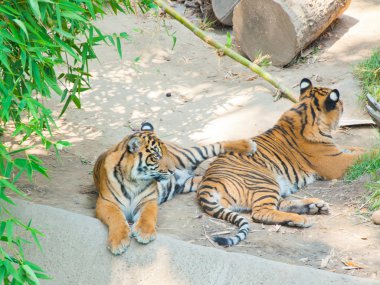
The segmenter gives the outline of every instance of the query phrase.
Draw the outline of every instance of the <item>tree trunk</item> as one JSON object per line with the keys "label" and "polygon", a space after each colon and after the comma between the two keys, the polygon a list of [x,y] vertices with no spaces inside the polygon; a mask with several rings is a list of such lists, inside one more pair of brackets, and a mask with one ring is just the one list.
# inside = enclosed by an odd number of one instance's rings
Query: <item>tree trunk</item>
{"label": "tree trunk", "polygon": [[240,0],[212,0],[212,6],[215,16],[221,23],[225,25],[232,26],[233,13],[234,7],[238,4]]}
{"label": "tree trunk", "polygon": [[257,52],[271,55],[272,64],[278,66],[283,66],[289,63],[300,51],[306,47],[313,41],[338,17],[348,8],[351,0],[305,0],[301,1],[291,0],[241,0],[239,4],[235,6],[233,17],[233,27],[236,40],[241,50],[246,56],[252,60]]}

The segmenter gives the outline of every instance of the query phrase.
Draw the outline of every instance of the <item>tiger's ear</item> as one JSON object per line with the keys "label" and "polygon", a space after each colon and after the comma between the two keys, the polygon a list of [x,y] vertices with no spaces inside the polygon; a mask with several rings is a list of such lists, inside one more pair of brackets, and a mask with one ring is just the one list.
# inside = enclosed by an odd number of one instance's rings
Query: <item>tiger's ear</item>
{"label": "tiger's ear", "polygon": [[153,132],[154,130],[154,128],[152,124],[148,122],[143,122],[141,125],[141,131],[149,131]]}
{"label": "tiger's ear", "polygon": [[337,89],[333,89],[335,90],[332,90],[328,97],[327,97],[325,101],[325,105],[326,109],[328,112],[332,110],[336,107],[336,105],[339,100],[340,95],[338,90]]}
{"label": "tiger's ear", "polygon": [[300,92],[301,96],[306,90],[313,88],[312,83],[308,78],[303,78],[300,83]]}
{"label": "tiger's ear", "polygon": [[141,145],[141,139],[137,137],[135,137],[131,138],[128,142],[128,151],[132,153],[134,153],[138,151],[140,149]]}

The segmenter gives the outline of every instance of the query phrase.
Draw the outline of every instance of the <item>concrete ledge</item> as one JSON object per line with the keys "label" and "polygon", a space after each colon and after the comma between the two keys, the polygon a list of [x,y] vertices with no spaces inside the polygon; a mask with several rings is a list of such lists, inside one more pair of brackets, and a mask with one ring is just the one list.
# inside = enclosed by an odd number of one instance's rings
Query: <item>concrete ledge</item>
{"label": "concrete ledge", "polygon": [[163,284],[167,285],[182,284],[268,284],[272,285],[281,284],[303,285],[350,284],[380,284],[380,281],[358,278],[345,275],[341,275],[307,267],[295,266],[267,260],[257,257],[243,254],[231,253],[212,248],[197,246],[161,235],[153,242],[147,245],[141,245],[133,240],[127,253],[117,257],[112,256],[106,248],[107,228],[97,219],[46,206],[38,205],[28,202],[17,200],[18,207],[14,209],[14,213],[25,221],[32,219],[32,224],[47,235],[41,240],[44,250],[44,254],[34,247],[28,247],[25,252],[26,256],[44,268],[54,277],[54,281],[46,281],[42,284],[57,284],[61,285],[72,284],[94,285],[113,284]]}

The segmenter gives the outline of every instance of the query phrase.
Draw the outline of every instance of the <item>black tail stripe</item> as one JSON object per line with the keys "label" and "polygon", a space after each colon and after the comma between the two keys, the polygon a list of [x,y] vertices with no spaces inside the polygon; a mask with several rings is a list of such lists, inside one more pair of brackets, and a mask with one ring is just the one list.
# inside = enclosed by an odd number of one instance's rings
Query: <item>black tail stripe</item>
{"label": "black tail stripe", "polygon": [[220,217],[219,216],[225,209],[221,207],[217,212],[213,213],[213,217],[216,218]]}
{"label": "black tail stripe", "polygon": [[200,202],[205,204],[212,205],[217,205],[218,203],[214,201],[210,201],[203,197],[200,197],[199,200]]}
{"label": "black tail stripe", "polygon": [[193,147],[190,149],[193,149],[198,152],[198,153],[202,158],[204,160],[208,159],[209,157],[204,155],[200,148],[198,147]]}

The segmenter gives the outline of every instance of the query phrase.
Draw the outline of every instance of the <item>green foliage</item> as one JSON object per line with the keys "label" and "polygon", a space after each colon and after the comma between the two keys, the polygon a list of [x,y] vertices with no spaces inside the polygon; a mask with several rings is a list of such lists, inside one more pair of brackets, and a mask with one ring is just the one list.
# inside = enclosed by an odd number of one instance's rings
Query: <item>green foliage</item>
{"label": "green foliage", "polygon": [[263,55],[261,51],[257,52],[256,52],[254,56],[254,60],[253,62],[258,65],[262,67],[267,67],[271,65],[272,64],[271,60],[270,55],[267,54]]}
{"label": "green foliage", "polygon": [[[366,188],[369,194],[367,201],[370,210],[372,211],[380,208],[380,153],[378,152],[366,156],[353,166],[349,170],[345,178],[350,181],[354,180],[366,173],[371,174],[371,182],[366,184]],[[354,70],[354,74],[360,82],[362,88],[362,92],[360,98],[363,103],[366,99],[366,94],[370,93],[377,101],[380,101],[380,49],[374,51],[370,57],[357,65]]]}
{"label": "green foliage", "polygon": [[365,185],[368,192],[367,202],[370,211],[374,211],[380,207],[380,151],[377,150],[365,155],[354,164],[347,172],[345,176],[345,180],[349,181],[353,181],[365,174],[369,174],[371,178],[371,181]]}
{"label": "green foliage", "polygon": [[374,211],[380,208],[380,175],[377,175],[376,178],[373,179],[373,181],[367,184],[366,187],[369,193],[369,197],[368,201],[369,209],[370,211]]}
{"label": "green foliage", "polygon": [[226,37],[227,37],[225,46],[228,48],[231,48],[232,46],[232,40],[230,32],[227,32]]}
{"label": "green foliage", "polygon": [[355,68],[354,72],[356,77],[361,81],[362,93],[360,97],[364,102],[366,94],[370,93],[378,101],[380,101],[380,50],[375,50],[369,58],[358,64]]}
{"label": "green foliage", "polygon": [[215,20],[211,20],[206,17],[207,18],[205,18],[201,21],[198,23],[198,27],[202,30],[205,31],[209,30],[213,30],[213,27],[216,25],[217,21]]}
{"label": "green foliage", "polygon": [[362,156],[363,157],[356,162],[347,172],[345,176],[345,180],[349,181],[353,181],[355,180],[364,174],[366,174],[375,175],[378,170],[379,172],[380,168],[380,152],[378,151],[373,151],[369,153]]}
{"label": "green foliage", "polygon": [[[166,23],[165,19],[163,19],[163,23],[167,36],[171,37],[172,41],[172,46],[171,48],[173,51],[176,44],[177,38],[175,34],[176,34],[176,31],[172,32],[170,32],[169,28]],[[134,61],[136,62],[141,59],[139,57],[137,61]]]}
{"label": "green foliage", "polygon": [[[70,144],[64,141],[54,141],[52,131],[56,126],[52,111],[43,103],[54,94],[60,96],[63,107],[60,115],[64,114],[70,104],[74,104],[77,108],[81,108],[80,93],[90,88],[89,80],[91,76],[88,66],[88,61],[96,58],[94,47],[102,43],[115,46],[120,56],[122,55],[121,40],[129,38],[127,33],[105,35],[95,25],[93,21],[109,13],[135,13],[129,0],[6,0],[0,0],[0,170],[0,279],[6,284],[39,284],[39,279],[49,278],[41,268],[24,258],[23,245],[30,242],[28,238],[41,247],[38,238],[43,234],[31,226],[31,222],[25,224],[11,214],[9,207],[15,204],[11,197],[13,193],[23,197],[25,195],[14,185],[21,176],[25,175],[31,179],[33,174],[39,173],[47,177],[47,171],[40,159],[26,152],[30,147],[18,146],[32,136],[38,137],[41,144],[47,149],[53,148],[57,154],[59,149]],[[143,12],[153,7],[153,0],[141,0],[136,3]],[[6,137],[9,143],[5,143],[4,133],[11,135]]]}

